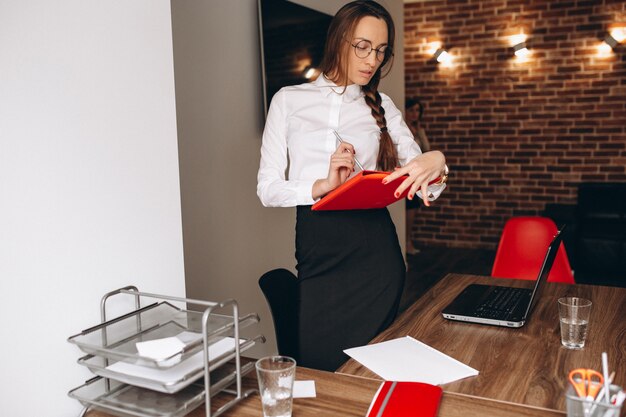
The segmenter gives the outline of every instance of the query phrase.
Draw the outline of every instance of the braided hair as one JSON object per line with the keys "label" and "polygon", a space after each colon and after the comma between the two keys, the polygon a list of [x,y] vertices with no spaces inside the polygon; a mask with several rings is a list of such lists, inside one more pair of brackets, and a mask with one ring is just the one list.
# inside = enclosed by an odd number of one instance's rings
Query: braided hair
{"label": "braided hair", "polygon": [[378,70],[368,84],[362,87],[365,97],[366,104],[371,108],[371,113],[380,129],[379,150],[377,160],[377,167],[384,171],[391,171],[398,166],[398,157],[397,150],[393,143],[387,128],[387,122],[385,116],[385,111],[382,105],[382,100],[380,94],[377,89],[380,78]]}
{"label": "braided hair", "polygon": [[392,171],[398,164],[398,155],[387,128],[387,123],[381,97],[378,91],[379,80],[388,74],[391,68],[393,60],[393,50],[395,35],[395,27],[390,14],[384,7],[374,1],[356,0],[343,6],[332,19],[328,31],[323,60],[320,66],[322,72],[341,85],[348,86],[348,77],[347,64],[351,51],[344,39],[351,39],[358,22],[364,17],[369,16],[384,20],[387,26],[388,40],[385,57],[368,84],[362,87],[366,103],[371,109],[371,113],[380,129],[379,151],[377,158],[377,168],[386,171]]}

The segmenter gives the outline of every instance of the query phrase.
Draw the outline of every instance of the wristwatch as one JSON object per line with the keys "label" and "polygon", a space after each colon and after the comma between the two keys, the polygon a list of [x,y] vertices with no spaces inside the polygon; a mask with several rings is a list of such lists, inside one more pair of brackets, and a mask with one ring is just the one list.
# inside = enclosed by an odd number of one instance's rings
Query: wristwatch
{"label": "wristwatch", "polygon": [[449,169],[447,165],[444,165],[444,168],[439,178],[433,185],[441,185],[446,183],[448,179],[449,171]]}

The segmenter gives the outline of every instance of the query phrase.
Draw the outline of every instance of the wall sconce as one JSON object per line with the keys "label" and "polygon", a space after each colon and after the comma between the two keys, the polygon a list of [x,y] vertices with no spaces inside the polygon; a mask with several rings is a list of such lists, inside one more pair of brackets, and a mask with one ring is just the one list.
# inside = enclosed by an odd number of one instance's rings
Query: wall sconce
{"label": "wall sconce", "polygon": [[606,56],[610,55],[613,50],[617,47],[619,43],[623,42],[626,38],[626,27],[618,27],[612,29],[602,42],[598,45],[598,51],[601,56]]}
{"label": "wall sconce", "polygon": [[519,33],[521,34],[510,36],[509,39],[509,44],[512,46],[515,56],[521,59],[527,58],[531,54],[527,47],[526,42],[527,36],[523,33]]}
{"label": "wall sconce", "polygon": [[441,63],[446,66],[449,66],[452,62],[452,57],[448,52],[443,49],[439,49],[435,51],[434,56],[437,61],[437,62]]}
{"label": "wall sconce", "polygon": [[527,43],[523,42],[517,44],[513,46],[514,54],[518,57],[523,59],[529,56],[530,52],[527,48],[526,44]]}
{"label": "wall sconce", "polygon": [[442,48],[441,42],[431,42],[429,45],[428,53],[434,56],[435,59],[444,66],[449,67],[452,65],[452,55]]}
{"label": "wall sconce", "polygon": [[626,39],[626,28],[620,28],[616,28],[612,29],[610,33],[605,37],[604,42],[606,44],[612,49],[615,49],[615,47]]}
{"label": "wall sconce", "polygon": [[313,78],[316,74],[318,71],[318,69],[312,66],[308,66],[303,70],[302,74],[304,78],[309,79]]}

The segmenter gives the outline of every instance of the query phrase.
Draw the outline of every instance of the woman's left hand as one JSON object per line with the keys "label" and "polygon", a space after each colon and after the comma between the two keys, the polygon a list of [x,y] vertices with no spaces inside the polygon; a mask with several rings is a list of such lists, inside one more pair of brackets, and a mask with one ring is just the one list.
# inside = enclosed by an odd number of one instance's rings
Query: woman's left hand
{"label": "woman's left hand", "polygon": [[397,198],[409,187],[409,191],[406,197],[412,200],[419,188],[421,190],[423,202],[425,206],[431,206],[428,197],[428,183],[440,176],[444,169],[446,161],[444,155],[439,151],[432,151],[421,154],[402,167],[398,168],[392,173],[383,179],[383,183],[386,184],[404,175],[409,175],[393,193]]}

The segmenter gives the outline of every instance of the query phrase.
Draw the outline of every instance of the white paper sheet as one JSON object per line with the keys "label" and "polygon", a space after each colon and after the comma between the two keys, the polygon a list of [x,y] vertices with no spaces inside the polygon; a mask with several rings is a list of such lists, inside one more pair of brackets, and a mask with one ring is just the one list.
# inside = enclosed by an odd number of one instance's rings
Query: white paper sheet
{"label": "white paper sheet", "polygon": [[478,375],[478,371],[409,336],[405,337],[370,345],[348,349],[343,351],[385,380],[429,383],[435,385],[444,384],[468,377]]}
{"label": "white paper sheet", "polygon": [[293,390],[293,398],[309,398],[316,397],[315,381],[311,380],[305,380],[301,381],[294,381]]}

